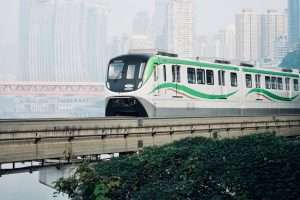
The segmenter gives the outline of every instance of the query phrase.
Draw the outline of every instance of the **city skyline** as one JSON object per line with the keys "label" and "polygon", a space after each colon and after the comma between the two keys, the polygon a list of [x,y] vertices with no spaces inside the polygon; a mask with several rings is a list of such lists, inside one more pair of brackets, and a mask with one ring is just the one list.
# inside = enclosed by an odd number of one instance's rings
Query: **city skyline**
{"label": "city skyline", "polygon": [[[127,53],[127,49],[150,48],[159,48],[175,52],[184,57],[200,56],[205,57],[215,57],[256,61],[263,58],[272,59],[277,55],[279,61],[285,53],[285,40],[287,34],[282,29],[274,31],[274,26],[287,26],[283,19],[277,20],[277,13],[274,20],[268,13],[276,9],[280,13],[284,13],[288,0],[276,0],[271,2],[268,0],[239,3],[235,0],[229,0],[225,7],[224,2],[218,2],[218,6],[210,9],[214,4],[208,1],[182,0],[159,0],[153,1],[145,0],[141,1],[131,0],[118,1],[114,0],[91,0],[87,1],[77,0],[68,1],[62,0],[47,0],[43,1],[31,0],[14,0],[10,2],[2,0],[0,4],[8,6],[4,13],[11,16],[8,20],[4,20],[0,13],[0,26],[4,29],[0,33],[0,68],[1,74],[0,79],[8,80],[13,79],[17,80],[91,81],[103,80],[108,59],[119,54]],[[236,15],[244,10],[251,10],[257,19],[256,37],[253,32],[247,37],[251,37],[251,51],[247,53],[249,47],[242,48],[241,45],[239,25],[236,24]],[[99,2],[103,3],[102,12],[97,11]],[[252,40],[259,37],[265,38],[264,42]],[[272,26],[263,26],[265,20],[265,24],[276,23]],[[213,16],[212,10],[219,13]],[[276,51],[275,46],[282,50]],[[0,11],[4,11],[1,5]],[[245,44],[250,42],[243,40]]]}

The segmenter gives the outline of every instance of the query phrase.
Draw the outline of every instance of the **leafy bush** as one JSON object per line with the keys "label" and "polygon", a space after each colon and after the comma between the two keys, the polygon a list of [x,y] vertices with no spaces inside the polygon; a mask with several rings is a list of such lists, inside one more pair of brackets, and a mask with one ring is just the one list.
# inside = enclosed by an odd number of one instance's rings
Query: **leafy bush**
{"label": "leafy bush", "polygon": [[284,138],[276,137],[269,134],[242,137],[238,139],[217,140],[202,138],[196,138],[186,139],[167,146],[146,149],[142,154],[114,159],[108,162],[102,162],[95,165],[83,164],[71,178],[58,181],[56,185],[57,190],[69,194],[72,199],[83,199],[87,200],[98,199],[183,199],[221,200],[232,199],[246,200],[255,199],[273,200],[288,199],[300,199],[300,143],[290,141]]}

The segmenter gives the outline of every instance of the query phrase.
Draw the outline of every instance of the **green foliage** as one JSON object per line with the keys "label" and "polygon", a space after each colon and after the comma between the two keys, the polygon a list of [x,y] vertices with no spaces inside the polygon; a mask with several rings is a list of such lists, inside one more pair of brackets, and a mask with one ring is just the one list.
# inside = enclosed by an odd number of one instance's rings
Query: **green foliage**
{"label": "green foliage", "polygon": [[280,67],[287,68],[300,68],[300,50],[298,50],[290,53],[285,57],[280,65]]}
{"label": "green foliage", "polygon": [[300,199],[300,144],[291,142],[285,139],[268,134],[242,137],[238,139],[217,140],[202,138],[195,138],[187,139],[165,146],[145,149],[142,154],[115,159],[109,162],[103,162],[93,166],[85,165],[79,168],[75,175],[69,179],[57,181],[57,191],[68,193],[72,199],[166,199],[187,199],[220,200],[232,199],[241,200],[260,199],[269,200],[289,199],[293,200]]}

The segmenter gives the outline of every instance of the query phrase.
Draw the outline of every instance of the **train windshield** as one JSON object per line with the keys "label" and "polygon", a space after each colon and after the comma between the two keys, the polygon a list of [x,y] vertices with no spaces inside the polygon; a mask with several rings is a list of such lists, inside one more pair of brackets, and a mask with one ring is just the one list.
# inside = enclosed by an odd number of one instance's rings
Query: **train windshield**
{"label": "train windshield", "polygon": [[130,92],[139,89],[142,85],[142,81],[144,72],[148,58],[144,56],[139,56],[127,55],[129,56],[124,56],[113,59],[110,62],[108,70],[107,82],[107,86],[111,91],[118,92]]}

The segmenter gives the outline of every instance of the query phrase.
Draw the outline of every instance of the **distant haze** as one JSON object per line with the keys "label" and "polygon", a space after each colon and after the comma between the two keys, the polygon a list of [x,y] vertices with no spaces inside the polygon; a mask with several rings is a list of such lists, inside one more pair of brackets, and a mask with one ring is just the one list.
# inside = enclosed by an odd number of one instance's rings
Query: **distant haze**
{"label": "distant haze", "polygon": [[[244,8],[251,8],[259,13],[264,13],[268,9],[277,9],[282,10],[287,8],[287,0],[195,0],[197,3],[198,25],[198,33],[203,34],[214,33],[230,24],[234,24],[234,15],[239,12]],[[154,0],[108,0],[109,8],[109,36],[120,35],[126,32],[130,33],[132,27],[131,26],[132,19],[138,11],[148,11],[152,14],[154,7]],[[18,7],[17,0],[0,0],[0,42],[16,41],[17,37]]]}
{"label": "distant haze", "polygon": [[[203,34],[208,34],[215,33],[219,30],[231,24],[235,23],[234,19],[235,14],[239,13],[242,9],[246,8],[250,8],[260,13],[265,13],[269,9],[274,9],[283,10],[287,8],[287,0],[195,0],[197,4],[198,24],[197,22],[198,29],[198,33]],[[110,20],[111,26],[109,26],[110,34],[117,35],[125,30],[129,32],[131,29],[131,24],[132,18],[136,12],[143,10],[153,12],[155,0],[110,0],[111,9],[110,12]]]}

